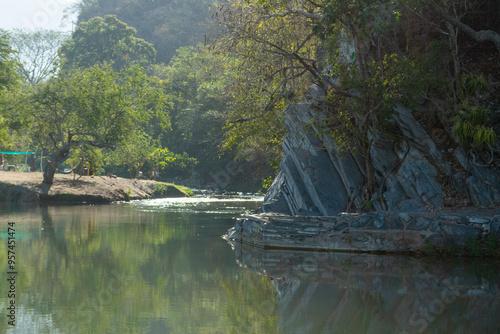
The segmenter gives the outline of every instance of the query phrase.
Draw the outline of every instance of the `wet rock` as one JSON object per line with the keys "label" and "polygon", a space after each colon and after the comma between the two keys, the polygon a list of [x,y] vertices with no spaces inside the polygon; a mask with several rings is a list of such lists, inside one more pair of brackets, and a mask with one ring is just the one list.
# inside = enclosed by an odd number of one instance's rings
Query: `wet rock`
{"label": "wet rock", "polygon": [[[300,216],[285,216],[273,214],[253,214],[237,220],[236,226],[227,233],[224,238],[263,248],[274,248],[344,251],[367,252],[408,252],[425,251],[429,241],[433,247],[441,248],[445,243],[464,246],[472,238],[486,235],[490,232],[497,236],[500,229],[499,215],[488,217],[489,223],[476,223],[466,226],[457,221],[444,221],[439,213],[428,213],[414,217],[406,229],[398,214],[387,212],[375,213],[360,214],[344,214],[319,219]],[[462,216],[466,221],[479,219],[481,216]]]}

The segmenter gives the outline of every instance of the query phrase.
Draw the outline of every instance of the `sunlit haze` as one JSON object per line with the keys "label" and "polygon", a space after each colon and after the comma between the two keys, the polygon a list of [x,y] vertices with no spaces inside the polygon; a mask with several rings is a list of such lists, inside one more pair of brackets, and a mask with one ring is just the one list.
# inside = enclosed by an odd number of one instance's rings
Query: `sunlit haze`
{"label": "sunlit haze", "polygon": [[63,22],[64,10],[79,0],[18,0],[14,1],[6,0],[1,0],[0,25],[0,29],[10,30],[14,28],[19,28],[31,30],[40,29],[51,29],[65,31],[72,31],[72,21],[75,20],[74,15]]}

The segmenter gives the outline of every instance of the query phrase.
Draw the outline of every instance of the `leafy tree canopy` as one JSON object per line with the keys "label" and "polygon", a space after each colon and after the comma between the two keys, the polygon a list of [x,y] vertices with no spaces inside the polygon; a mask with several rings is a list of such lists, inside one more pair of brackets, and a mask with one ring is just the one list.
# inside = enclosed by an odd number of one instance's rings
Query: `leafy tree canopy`
{"label": "leafy tree canopy", "polygon": [[15,52],[10,44],[10,38],[9,34],[5,31],[0,29],[0,94],[5,90],[15,86],[18,81],[18,76],[15,71],[15,67],[17,63],[15,59]]}
{"label": "leafy tree canopy", "polygon": [[[469,46],[476,42],[484,46],[485,58],[496,57],[500,48],[500,37],[497,18],[500,8],[498,1],[486,0],[477,1],[389,0],[334,1],[330,0],[230,0],[219,8],[216,16],[222,28],[219,37],[214,43],[216,51],[236,54],[240,63],[234,83],[230,88],[234,101],[227,122],[226,146],[238,147],[239,151],[251,148],[278,145],[284,133],[282,125],[283,110],[291,103],[300,102],[307,87],[314,82],[327,96],[321,106],[325,113],[325,135],[330,134],[346,148],[355,150],[365,158],[366,172],[365,199],[369,200],[377,187],[370,152],[375,133],[392,134],[396,131],[389,121],[396,104],[414,105],[416,100],[430,101],[445,130],[450,128],[450,114],[463,100],[478,104],[477,100],[465,93],[471,90],[469,83],[485,81],[475,73],[480,66],[464,63],[468,57],[459,57],[465,48],[478,55],[480,51]],[[492,79],[498,82],[498,72],[486,70]],[[495,138],[487,128],[480,137]],[[464,123],[467,119],[461,118],[458,123]],[[470,76],[462,76],[464,71]]]}
{"label": "leafy tree canopy", "polygon": [[151,155],[158,146],[158,141],[153,139],[148,135],[141,131],[132,131],[129,135],[126,141],[123,142],[115,151],[108,154],[107,160],[108,164],[117,165],[124,165],[128,166],[131,178],[134,177],[138,178],[142,167],[147,162]]}
{"label": "leafy tree canopy", "polygon": [[253,147],[261,146],[268,147],[279,147],[284,131],[282,121],[282,112],[289,103],[300,101],[312,78],[319,78],[320,72],[317,59],[319,40],[313,29],[315,23],[321,19],[317,8],[307,1],[255,0],[234,0],[229,4],[219,6],[217,18],[223,29],[215,44],[216,51],[230,52],[238,56],[239,61],[234,82],[229,91],[234,99],[227,123],[228,130],[224,147],[238,147],[240,151],[246,146]]}
{"label": "leafy tree canopy", "polygon": [[50,161],[44,173],[44,183],[51,184],[58,164],[66,159],[72,149],[84,145],[99,148],[113,148],[127,140],[128,136],[139,129],[154,117],[158,122],[168,126],[167,104],[166,97],[155,86],[151,79],[137,66],[116,73],[110,66],[96,66],[74,72],[65,72],[34,90],[25,103],[17,102],[13,114],[28,120],[29,133],[39,145],[50,152]]}
{"label": "leafy tree canopy", "polygon": [[20,79],[15,70],[18,63],[15,59],[15,52],[11,47],[10,42],[9,44],[10,37],[8,33],[0,29],[0,144],[2,147],[6,147],[11,143],[10,136],[7,125],[9,124],[3,116],[5,113],[4,107],[13,91],[18,86]]}
{"label": "leafy tree canopy", "polygon": [[211,18],[212,14],[209,10],[209,6],[215,1],[209,0],[150,0],[146,1],[126,0],[81,0],[75,4],[74,9],[78,14],[78,23],[84,22],[93,18],[110,14],[115,15],[121,20],[137,30],[137,36],[153,44],[158,53],[157,61],[167,64],[174,55],[177,49],[183,46],[194,45],[202,42],[207,32],[206,24]]}
{"label": "leafy tree canopy", "polygon": [[90,67],[96,64],[112,63],[115,70],[119,70],[125,66],[132,64],[147,65],[155,62],[156,52],[152,44],[142,39],[135,37],[137,31],[123,22],[119,20],[113,15],[106,15],[104,18],[98,17],[92,19],[87,22],[83,22],[78,25],[70,40],[63,44],[61,51],[62,55],[67,59],[67,66],[71,67],[74,66],[82,68]]}

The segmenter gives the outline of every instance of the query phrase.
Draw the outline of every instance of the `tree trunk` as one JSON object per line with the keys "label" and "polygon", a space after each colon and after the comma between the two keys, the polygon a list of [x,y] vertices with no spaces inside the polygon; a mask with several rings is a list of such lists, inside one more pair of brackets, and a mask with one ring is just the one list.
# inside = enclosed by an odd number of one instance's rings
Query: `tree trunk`
{"label": "tree trunk", "polygon": [[58,161],[56,159],[52,159],[46,166],[43,175],[43,183],[48,184],[53,184],[54,175],[56,171]]}
{"label": "tree trunk", "polygon": [[57,150],[57,152],[52,155],[52,158],[45,168],[43,175],[43,183],[51,185],[53,184],[54,177],[55,171],[56,173],[58,163],[65,160],[67,157],[71,148],[72,147],[68,145],[64,145],[63,147]]}
{"label": "tree trunk", "polygon": [[451,23],[447,22],[446,23],[448,29],[449,37],[449,41],[452,58],[454,67],[455,88],[458,98],[462,101],[464,98],[464,93],[462,87],[461,71],[460,62],[458,54],[458,48],[457,35],[454,27]]}
{"label": "tree trunk", "polygon": [[367,144],[364,150],[365,152],[365,158],[366,180],[365,191],[366,189],[365,196],[366,196],[365,200],[369,201],[375,192],[376,186],[376,180],[375,171],[371,157],[371,147],[373,142],[372,138]]}

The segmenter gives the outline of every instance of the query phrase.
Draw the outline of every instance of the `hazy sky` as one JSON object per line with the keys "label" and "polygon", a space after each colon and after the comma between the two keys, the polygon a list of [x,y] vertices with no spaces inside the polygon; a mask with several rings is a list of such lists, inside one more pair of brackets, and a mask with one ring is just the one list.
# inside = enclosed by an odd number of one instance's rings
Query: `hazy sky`
{"label": "hazy sky", "polygon": [[79,0],[0,0],[0,28],[8,30],[15,28],[23,28],[31,30],[38,28],[47,29],[52,29],[66,31],[71,31],[72,27],[71,20],[66,20],[70,22],[64,22],[64,26],[61,27],[61,21],[63,17],[65,9]]}

